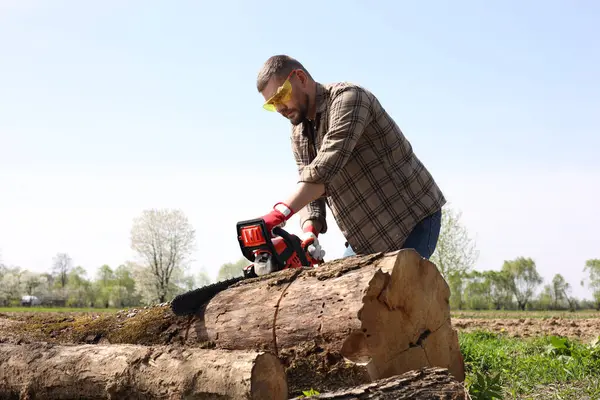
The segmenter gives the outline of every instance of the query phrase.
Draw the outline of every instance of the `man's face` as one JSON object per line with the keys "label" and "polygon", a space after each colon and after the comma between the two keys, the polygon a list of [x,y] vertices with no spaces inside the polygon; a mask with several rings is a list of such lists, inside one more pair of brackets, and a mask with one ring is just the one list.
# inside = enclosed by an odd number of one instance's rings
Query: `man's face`
{"label": "man's face", "polygon": [[306,118],[308,110],[308,96],[306,91],[307,81],[307,76],[302,70],[295,70],[290,73],[287,83],[285,78],[272,78],[261,93],[266,101],[272,99],[275,110],[288,119],[294,125],[298,125]]}

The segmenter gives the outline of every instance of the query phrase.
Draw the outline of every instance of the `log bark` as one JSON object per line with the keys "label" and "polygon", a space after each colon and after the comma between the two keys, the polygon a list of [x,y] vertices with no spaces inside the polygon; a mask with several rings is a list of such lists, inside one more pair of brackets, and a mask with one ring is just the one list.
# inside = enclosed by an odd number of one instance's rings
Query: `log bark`
{"label": "log bark", "polygon": [[37,343],[26,345],[0,344],[0,398],[5,399],[146,399],[288,399],[288,391],[284,368],[275,355],[260,352],[213,350],[194,348],[128,345],[57,345]]}
{"label": "log bark", "polygon": [[401,400],[405,399],[418,400],[465,400],[469,398],[463,385],[451,377],[447,369],[437,368],[424,368],[419,370],[414,370],[403,374],[382,379],[355,387],[308,397],[306,399],[351,400]]}
{"label": "log bark", "polygon": [[[267,350],[279,355],[287,367],[301,367],[298,373],[290,375],[288,370],[288,382],[296,389],[316,381],[327,386],[312,374],[322,371],[327,375],[329,367],[344,365],[342,357],[362,367],[364,373],[353,369],[354,380],[344,380],[342,373],[335,375],[340,386],[380,379],[423,367],[433,366],[447,368],[458,381],[464,380],[464,366],[458,345],[457,333],[451,326],[449,302],[450,289],[434,264],[410,248],[390,253],[350,257],[326,263],[314,269],[283,271],[267,276],[243,281],[216,295],[196,316],[195,330],[197,340],[225,349],[252,349]],[[312,365],[307,365],[308,355],[320,354]]]}

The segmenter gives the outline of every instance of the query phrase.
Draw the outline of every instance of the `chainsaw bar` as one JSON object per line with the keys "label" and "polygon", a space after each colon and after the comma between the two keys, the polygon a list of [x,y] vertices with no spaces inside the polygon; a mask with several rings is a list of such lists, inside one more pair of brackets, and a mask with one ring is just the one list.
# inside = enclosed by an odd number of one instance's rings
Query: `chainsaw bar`
{"label": "chainsaw bar", "polygon": [[174,314],[180,316],[194,314],[207,302],[220,292],[226,289],[230,286],[242,280],[247,279],[247,276],[239,276],[196,289],[179,295],[174,298],[171,303],[171,308]]}

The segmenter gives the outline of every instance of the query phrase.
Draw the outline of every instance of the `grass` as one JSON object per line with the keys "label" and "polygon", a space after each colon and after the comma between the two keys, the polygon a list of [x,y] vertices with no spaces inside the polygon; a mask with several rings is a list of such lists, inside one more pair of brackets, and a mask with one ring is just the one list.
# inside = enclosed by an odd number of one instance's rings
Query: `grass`
{"label": "grass", "polygon": [[[473,399],[564,399],[568,398],[587,399],[600,399],[600,342],[590,344],[554,336],[544,336],[528,339],[511,338],[488,332],[479,331],[459,334],[461,350],[464,357],[467,375],[466,382]],[[501,396],[489,395],[495,391]],[[488,394],[482,393],[488,390]]]}

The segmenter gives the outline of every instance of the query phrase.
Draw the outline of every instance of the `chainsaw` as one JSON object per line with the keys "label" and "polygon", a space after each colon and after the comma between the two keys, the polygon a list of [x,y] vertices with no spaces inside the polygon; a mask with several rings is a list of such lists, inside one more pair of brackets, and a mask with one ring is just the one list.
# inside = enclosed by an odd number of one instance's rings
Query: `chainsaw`
{"label": "chainsaw", "polygon": [[253,262],[242,269],[242,275],[199,288],[176,296],[171,303],[171,308],[174,314],[179,316],[193,314],[197,312],[204,304],[217,294],[240,281],[270,274],[275,272],[292,268],[313,267],[318,262],[308,255],[307,249],[302,248],[302,243],[298,236],[289,233],[280,227],[275,227],[272,232],[274,236],[268,233],[265,222],[261,219],[254,219],[239,222],[236,224],[239,246],[244,257]]}

